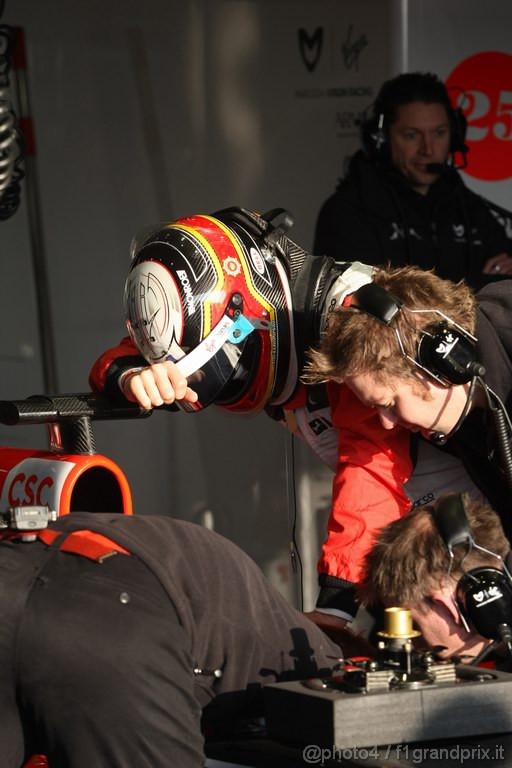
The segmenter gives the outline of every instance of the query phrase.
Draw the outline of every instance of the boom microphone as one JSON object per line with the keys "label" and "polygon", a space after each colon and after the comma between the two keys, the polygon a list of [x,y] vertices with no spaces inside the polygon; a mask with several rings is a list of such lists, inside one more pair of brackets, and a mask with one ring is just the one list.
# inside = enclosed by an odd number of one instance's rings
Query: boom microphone
{"label": "boom microphone", "polygon": [[445,433],[437,431],[431,434],[429,438],[431,442],[438,446],[443,446],[447,441],[448,437]]}
{"label": "boom microphone", "polygon": [[509,625],[504,623],[502,623],[497,626],[497,632],[501,640],[506,646],[510,653],[512,654],[512,631]]}
{"label": "boom microphone", "polygon": [[439,175],[447,171],[451,167],[446,163],[430,163],[426,165],[426,171],[429,173]]}

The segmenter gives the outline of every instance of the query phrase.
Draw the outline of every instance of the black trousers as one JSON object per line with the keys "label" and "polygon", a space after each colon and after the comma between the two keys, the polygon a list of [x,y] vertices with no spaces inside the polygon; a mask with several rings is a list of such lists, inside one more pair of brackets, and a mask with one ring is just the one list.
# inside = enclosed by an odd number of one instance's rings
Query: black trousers
{"label": "black trousers", "polygon": [[101,563],[46,547],[43,543],[9,542],[0,542],[0,751],[2,768],[20,768],[32,754],[46,754],[51,768],[197,768],[203,765],[203,741],[200,731],[200,707],[193,694],[193,663],[189,651],[190,640],[177,618],[174,606],[156,578],[137,557],[118,554]]}

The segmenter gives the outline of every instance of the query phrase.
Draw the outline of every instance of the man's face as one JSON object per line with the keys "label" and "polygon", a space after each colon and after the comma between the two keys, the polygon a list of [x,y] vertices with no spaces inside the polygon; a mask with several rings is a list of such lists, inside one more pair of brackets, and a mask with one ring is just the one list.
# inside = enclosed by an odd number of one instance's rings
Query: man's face
{"label": "man's face", "polygon": [[363,403],[376,410],[384,429],[392,429],[399,426],[414,432],[420,431],[427,439],[433,431],[448,434],[456,424],[463,410],[467,397],[464,385],[444,387],[426,378],[426,389],[414,387],[410,380],[396,380],[392,386],[379,384],[369,373],[346,378],[345,383]]}
{"label": "man's face", "polygon": [[422,636],[417,642],[418,647],[427,644],[429,648],[436,650],[436,654],[439,658],[446,659],[456,656],[477,656],[487,643],[482,637],[474,632],[467,632],[461,622],[455,606],[451,607],[448,601],[453,603],[451,596],[447,595],[440,600],[434,598],[429,600],[425,611],[417,608],[411,608],[411,615]]}
{"label": "man's face", "polygon": [[438,174],[427,172],[427,165],[431,163],[445,164],[449,156],[450,138],[450,125],[448,115],[444,105],[437,103],[412,102],[398,108],[396,118],[389,128],[389,136],[392,164],[407,180],[413,189],[422,194],[427,194],[429,187],[437,180]]}

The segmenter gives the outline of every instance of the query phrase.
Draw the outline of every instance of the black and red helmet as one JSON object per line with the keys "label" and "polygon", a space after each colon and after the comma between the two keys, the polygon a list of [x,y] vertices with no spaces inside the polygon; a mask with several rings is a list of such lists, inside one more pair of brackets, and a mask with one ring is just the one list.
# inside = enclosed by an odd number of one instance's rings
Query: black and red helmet
{"label": "black and red helmet", "polygon": [[[171,360],[177,362],[200,397],[193,410],[198,410],[212,403],[237,412],[257,411],[270,404],[281,404],[289,400],[297,385],[298,373],[294,339],[294,323],[290,283],[291,267],[290,254],[283,253],[282,241],[294,245],[282,234],[291,224],[288,214],[280,209],[261,216],[240,208],[231,208],[209,215],[194,215],[148,230],[135,240],[134,256],[125,289],[125,310],[128,330],[139,350],[149,363]],[[276,225],[272,223],[276,218],[282,221]]]}

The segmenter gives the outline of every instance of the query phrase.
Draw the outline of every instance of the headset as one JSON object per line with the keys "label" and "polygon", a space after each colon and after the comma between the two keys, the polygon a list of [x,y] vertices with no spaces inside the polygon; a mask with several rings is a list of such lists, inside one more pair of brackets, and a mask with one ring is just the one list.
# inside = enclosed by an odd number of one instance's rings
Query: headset
{"label": "headset", "polygon": [[[362,311],[393,330],[402,355],[438,383],[446,387],[470,383],[465,406],[458,420],[449,433],[435,432],[430,437],[431,442],[439,446],[444,445],[459,429],[470,412],[477,382],[483,390],[495,428],[498,450],[505,481],[512,492],[512,449],[510,443],[512,436],[512,423],[502,399],[485,382],[485,367],[478,361],[477,338],[438,309],[410,309],[398,298],[377,284],[373,282],[364,285],[352,294],[350,309]],[[439,318],[433,325],[418,330],[419,340],[414,358],[407,354],[398,328],[391,325],[398,312],[407,312],[413,315],[431,313]]]}
{"label": "headset", "polygon": [[[453,597],[462,621],[467,631],[473,629],[483,637],[504,642],[512,653],[512,577],[501,556],[486,549],[475,542],[465,511],[462,494],[451,494],[441,499],[436,509],[430,510],[436,526],[450,556],[449,574],[451,570],[451,563],[454,557],[453,548],[458,545],[466,545],[466,555],[474,548],[498,560],[504,568],[477,567],[463,573],[455,588]],[[459,566],[464,566],[464,556]]]}
{"label": "headset", "polygon": [[[441,103],[447,111],[450,127],[450,142],[449,153],[453,155],[460,153],[463,159],[463,165],[456,167],[460,169],[466,166],[466,158],[469,148],[465,142],[467,131],[467,119],[461,107],[453,107],[447,93],[443,99],[444,84],[436,78],[426,75],[419,75],[408,73],[386,82],[382,87],[376,100],[366,111],[372,110],[369,117],[364,115],[360,125],[360,137],[363,148],[367,156],[373,161],[383,163],[390,162],[388,126],[389,115],[393,106],[399,107],[412,102]],[[413,88],[409,89],[410,98],[402,101],[398,96],[400,85],[407,79],[418,78],[419,88],[416,96]],[[422,97],[421,78],[427,86],[428,82],[426,78],[430,78],[434,90],[430,95]],[[439,98],[434,98],[437,91]]]}
{"label": "headset", "polygon": [[[400,350],[404,356],[437,382],[445,386],[463,384],[485,374],[485,369],[477,359],[476,338],[471,334],[437,309],[408,309],[402,301],[379,285],[373,282],[360,287],[352,296],[351,308],[362,311],[387,326],[392,327],[395,332]],[[414,358],[407,354],[397,328],[390,325],[399,311],[415,314],[431,313],[440,318],[429,327],[418,330],[420,338]]]}

